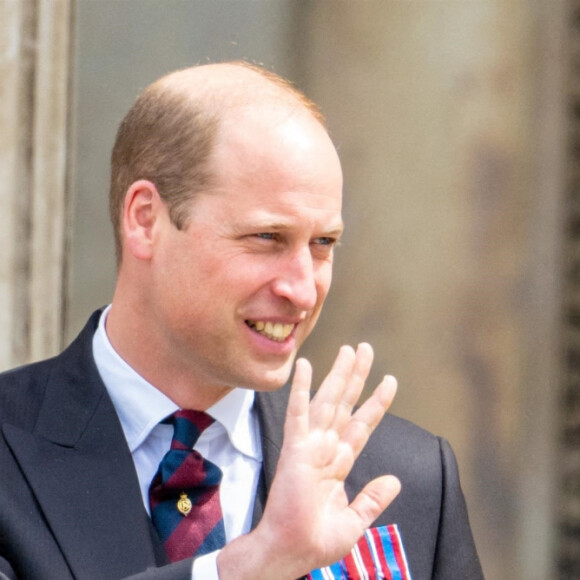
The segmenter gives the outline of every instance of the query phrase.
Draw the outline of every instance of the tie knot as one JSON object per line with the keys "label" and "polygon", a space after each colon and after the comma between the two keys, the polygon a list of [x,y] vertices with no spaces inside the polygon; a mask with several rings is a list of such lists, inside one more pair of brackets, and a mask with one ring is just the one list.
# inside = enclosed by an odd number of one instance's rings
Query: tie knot
{"label": "tie knot", "polygon": [[174,425],[174,433],[171,445],[171,449],[175,449],[190,450],[194,446],[202,432],[214,422],[213,418],[203,411],[185,410],[178,410],[166,419],[164,422]]}

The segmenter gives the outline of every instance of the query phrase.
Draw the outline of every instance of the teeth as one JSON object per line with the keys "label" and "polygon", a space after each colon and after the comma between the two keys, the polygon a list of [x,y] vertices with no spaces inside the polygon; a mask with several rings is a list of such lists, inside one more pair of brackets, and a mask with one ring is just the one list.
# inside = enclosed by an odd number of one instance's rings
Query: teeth
{"label": "teeth", "polygon": [[275,341],[282,342],[290,335],[294,328],[293,324],[274,323],[270,322],[257,321],[255,322],[247,322],[256,331],[270,339]]}

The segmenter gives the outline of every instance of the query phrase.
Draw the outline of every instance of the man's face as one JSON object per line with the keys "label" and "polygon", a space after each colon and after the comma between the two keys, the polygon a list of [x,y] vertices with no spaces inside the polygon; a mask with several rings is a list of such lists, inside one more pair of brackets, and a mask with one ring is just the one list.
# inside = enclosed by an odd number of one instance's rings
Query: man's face
{"label": "man's face", "polygon": [[315,324],[331,283],[333,247],[342,230],[341,209],[342,174],[336,152],[323,128],[306,113],[250,110],[224,122],[211,161],[215,182],[210,191],[197,196],[193,202],[187,227],[180,231],[167,221],[163,225],[153,263],[151,315],[175,364],[188,372],[200,387],[242,386],[260,390],[276,389],[287,381],[296,352]]}

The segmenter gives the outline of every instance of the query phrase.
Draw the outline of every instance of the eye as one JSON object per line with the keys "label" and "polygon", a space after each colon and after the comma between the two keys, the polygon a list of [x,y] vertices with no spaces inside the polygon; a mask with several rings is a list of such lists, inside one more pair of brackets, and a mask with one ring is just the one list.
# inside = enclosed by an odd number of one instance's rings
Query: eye
{"label": "eye", "polygon": [[255,234],[255,237],[262,240],[273,241],[279,241],[280,237],[281,236],[277,233],[271,232],[262,232]]}
{"label": "eye", "polygon": [[337,239],[332,237],[318,237],[320,238],[315,238],[312,243],[316,245],[323,246],[327,246],[331,247],[337,244]]}
{"label": "eye", "polygon": [[320,260],[331,260],[334,253],[334,249],[337,245],[338,239],[334,237],[322,236],[323,237],[314,238],[310,244],[313,257]]}

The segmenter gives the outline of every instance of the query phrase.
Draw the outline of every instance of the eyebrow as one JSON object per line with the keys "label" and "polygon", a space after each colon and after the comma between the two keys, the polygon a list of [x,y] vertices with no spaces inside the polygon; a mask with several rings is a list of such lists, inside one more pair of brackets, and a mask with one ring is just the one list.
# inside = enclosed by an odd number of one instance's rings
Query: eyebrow
{"label": "eyebrow", "polygon": [[[253,225],[256,229],[260,229],[278,231],[292,229],[296,226],[290,221],[279,221],[257,220]],[[344,232],[344,223],[341,221],[336,224],[332,224],[328,229],[323,228],[320,235],[339,236]]]}
{"label": "eyebrow", "polygon": [[344,224],[341,222],[340,224],[336,226],[332,229],[326,232],[326,235],[334,236],[339,237],[337,236],[343,235],[342,234],[344,230]]}

